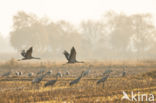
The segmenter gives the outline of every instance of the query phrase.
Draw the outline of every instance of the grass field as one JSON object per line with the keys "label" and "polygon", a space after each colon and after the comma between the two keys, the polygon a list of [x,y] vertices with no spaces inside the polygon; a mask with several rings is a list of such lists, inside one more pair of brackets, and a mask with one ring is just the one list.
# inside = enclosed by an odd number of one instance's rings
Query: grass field
{"label": "grass field", "polygon": [[[0,75],[6,72],[11,71],[11,75],[7,77],[0,77],[0,103],[57,103],[133,103],[125,99],[122,101],[121,99],[123,95],[122,92],[124,91],[129,94],[132,92],[130,91],[151,94],[151,93],[156,96],[156,61],[116,61],[94,62],[89,62],[81,64],[80,63],[76,64],[69,64],[59,63],[48,61],[22,61],[18,62],[13,59],[6,62],[0,62]],[[32,84],[32,79],[36,77],[36,75],[29,77],[27,75],[28,72],[32,72],[35,74],[42,69],[46,70],[44,71],[52,70],[52,74],[50,76],[46,76],[38,85]],[[81,73],[89,68],[89,66],[91,70],[88,76],[82,78],[79,83],[72,86],[69,85],[70,81],[71,81],[78,77]],[[113,71],[110,75],[108,79],[104,84],[104,89],[102,83],[98,85],[96,83],[99,79],[103,77],[103,73],[106,69],[110,69]],[[45,88],[44,85],[47,81],[55,79],[55,74],[60,71],[63,75],[63,77],[59,78],[54,86],[50,86]],[[20,76],[16,76],[14,73],[17,71],[22,71],[24,75]],[[125,68],[126,76],[122,77],[123,68]],[[70,73],[69,75],[65,75],[66,71]]]}

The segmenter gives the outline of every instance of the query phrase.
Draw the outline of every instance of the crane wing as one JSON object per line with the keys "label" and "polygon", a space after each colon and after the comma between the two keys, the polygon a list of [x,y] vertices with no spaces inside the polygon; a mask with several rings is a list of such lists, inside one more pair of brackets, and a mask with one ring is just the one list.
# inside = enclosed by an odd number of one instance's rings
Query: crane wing
{"label": "crane wing", "polygon": [[69,59],[69,53],[65,50],[63,53],[65,56],[68,61]]}
{"label": "crane wing", "polygon": [[23,51],[22,49],[21,54],[24,58],[25,57],[25,53],[26,54],[24,49]]}
{"label": "crane wing", "polygon": [[28,58],[32,57],[33,47],[30,47],[26,52],[26,53],[25,57]]}
{"label": "crane wing", "polygon": [[74,47],[73,46],[70,53],[69,60],[71,62],[76,62],[76,51]]}

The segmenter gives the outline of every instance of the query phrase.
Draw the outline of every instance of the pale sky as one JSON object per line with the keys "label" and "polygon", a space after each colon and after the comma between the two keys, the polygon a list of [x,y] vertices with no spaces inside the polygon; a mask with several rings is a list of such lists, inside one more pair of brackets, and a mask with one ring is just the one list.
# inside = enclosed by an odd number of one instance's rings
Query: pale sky
{"label": "pale sky", "polygon": [[153,14],[155,18],[154,19],[156,18],[156,0],[0,0],[0,14],[1,12],[0,19],[0,34],[4,35],[3,36],[3,37],[7,37],[11,29],[12,23],[12,17],[19,11],[24,11],[28,13],[33,13],[40,17],[43,17],[48,16],[52,21],[65,20],[70,22],[74,24],[78,24],[80,21],[90,19],[98,19],[107,11],[112,10],[119,13],[122,12],[127,14],[140,13],[149,13]]}

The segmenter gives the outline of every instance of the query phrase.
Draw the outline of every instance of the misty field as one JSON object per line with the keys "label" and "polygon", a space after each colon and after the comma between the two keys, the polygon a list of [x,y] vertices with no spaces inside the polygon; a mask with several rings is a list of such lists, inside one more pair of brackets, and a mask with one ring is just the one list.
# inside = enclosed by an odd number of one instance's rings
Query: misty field
{"label": "misty field", "polygon": [[[114,103],[130,103],[130,101],[125,100],[121,101],[121,97],[123,96],[122,92],[124,91],[130,93],[131,91],[136,92],[152,94],[156,95],[156,61],[107,61],[99,62],[95,61],[83,63],[71,64],[66,64],[62,62],[58,63],[50,61],[17,61],[13,59],[6,62],[0,62],[0,75],[1,75],[9,71],[11,71],[10,75],[6,77],[0,77],[0,103],[58,103],[109,103],[107,102]],[[42,69],[46,71],[52,70],[52,74],[47,76],[38,84],[32,84],[32,80],[36,77],[36,73]],[[113,71],[107,80],[104,84],[104,89],[103,87],[103,83],[97,85],[96,82],[103,77],[103,74],[106,69],[110,69]],[[72,80],[76,79],[82,72],[88,70],[86,69],[90,68],[89,74],[81,79],[79,83],[71,86],[69,84]],[[44,87],[44,84],[49,80],[55,80],[55,76],[57,72],[61,72],[63,76],[59,78],[57,82],[52,86]],[[22,71],[24,75],[18,76],[14,75],[16,71]],[[125,68],[126,76],[122,78],[123,68]],[[30,77],[26,74],[33,71],[34,75]],[[67,70],[69,73],[69,75],[66,75]]]}

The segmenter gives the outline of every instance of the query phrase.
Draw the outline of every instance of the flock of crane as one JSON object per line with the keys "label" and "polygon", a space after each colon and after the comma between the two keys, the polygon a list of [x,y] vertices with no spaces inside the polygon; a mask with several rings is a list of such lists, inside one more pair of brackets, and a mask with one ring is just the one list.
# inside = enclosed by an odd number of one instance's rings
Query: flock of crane
{"label": "flock of crane", "polygon": [[[43,79],[44,78],[47,76],[50,76],[52,74],[52,70],[50,70],[46,72],[42,69],[41,71],[40,69],[40,71],[36,73],[36,77],[33,79],[32,80],[32,84],[39,84]],[[82,72],[76,79],[72,80],[69,84],[71,86],[75,84],[79,83],[79,82],[81,79],[82,78],[88,75],[91,70],[91,68],[87,69],[86,71],[82,71]],[[97,85],[101,83],[103,83],[103,89],[104,87],[104,83],[108,78],[110,76],[111,72],[114,72],[110,69],[108,69],[103,73],[103,77],[96,82]],[[51,86],[53,86],[58,80],[58,78],[61,78],[63,76],[61,72],[57,72],[55,76],[56,78],[57,79],[47,81],[44,85],[44,87]],[[12,72],[6,72],[8,73],[4,73],[4,74],[0,76],[3,77],[9,77],[7,76],[11,75]],[[21,72],[15,72],[15,75],[17,76],[21,76],[24,74]],[[30,72],[27,76],[31,77],[34,76],[34,73]],[[126,73],[124,70],[122,73],[122,77],[125,77]],[[70,75],[70,74],[67,70],[66,73],[63,75]]]}
{"label": "flock of crane", "polygon": [[[45,70],[40,70],[40,71],[36,73],[36,77],[32,80],[32,84],[39,84],[43,79],[44,78],[48,75],[51,75],[52,74],[52,70],[50,70],[47,72],[43,71]],[[63,53],[65,56],[65,58],[69,61],[66,63],[82,63],[84,62],[80,62],[76,60],[76,51],[74,47],[72,47],[70,54],[65,50]],[[25,53],[25,50],[22,51],[21,54],[24,58],[23,58],[19,60],[35,59],[41,59],[39,58],[33,57],[32,54],[33,49],[31,46]],[[78,77],[69,83],[70,87],[71,86],[75,84],[79,83],[79,82],[81,79],[82,78],[88,75],[91,70],[90,66],[88,70],[87,68],[87,70],[82,72]],[[103,87],[104,87],[104,83],[108,78],[110,75],[112,71],[113,70],[109,69],[107,70],[103,73],[103,77],[96,82],[97,85],[101,83],[103,83]],[[59,77],[63,77],[62,76],[61,72],[57,72],[56,76],[55,74],[56,79],[47,81],[44,85],[45,86],[43,87],[52,86],[57,82]],[[11,73],[12,72],[8,72],[4,74],[3,73],[2,77],[6,77],[10,75]],[[24,74],[21,72],[15,72],[16,76],[20,76]],[[35,74],[31,72],[27,74],[29,75],[27,76],[31,77]],[[122,73],[122,77],[124,77],[126,74],[125,69]],[[70,75],[70,74],[68,71],[64,74],[66,75]]]}

